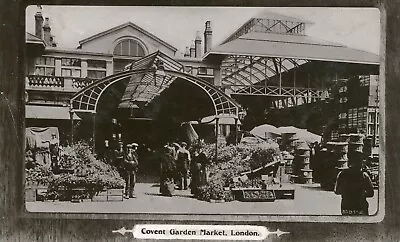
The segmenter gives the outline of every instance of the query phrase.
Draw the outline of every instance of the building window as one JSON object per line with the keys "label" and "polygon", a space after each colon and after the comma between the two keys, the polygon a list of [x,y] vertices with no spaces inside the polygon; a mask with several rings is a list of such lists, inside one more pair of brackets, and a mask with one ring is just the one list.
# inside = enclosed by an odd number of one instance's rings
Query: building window
{"label": "building window", "polygon": [[87,73],[87,77],[91,79],[100,79],[105,77],[106,75],[106,61],[104,60],[87,60],[87,66],[88,64]]}
{"label": "building window", "polygon": [[200,67],[198,69],[198,74],[203,75],[210,75],[210,76],[214,75],[214,70],[212,68]]}
{"label": "building window", "polygon": [[80,59],[72,58],[62,58],[61,60],[61,64],[62,66],[75,67],[79,67],[80,69],[81,65],[81,61]]}
{"label": "building window", "polygon": [[87,60],[88,68],[105,69],[106,69],[106,61],[102,60]]}
{"label": "building window", "polygon": [[207,68],[203,67],[199,67],[198,70],[198,74],[202,74],[203,75],[207,74]]}
{"label": "building window", "polygon": [[36,60],[35,66],[35,70],[34,75],[53,76],[55,75],[55,58],[51,57],[38,57]]}
{"label": "building window", "polygon": [[114,49],[114,55],[124,56],[141,57],[145,56],[145,52],[143,47],[142,46],[138,41],[131,39],[126,39],[128,40],[124,40],[117,44],[117,45]]}
{"label": "building window", "polygon": [[100,79],[105,77],[106,75],[106,71],[94,70],[88,70],[87,73],[87,77],[91,79]]}
{"label": "building window", "polygon": [[81,61],[80,59],[72,58],[62,58],[61,61],[61,76],[72,77],[81,77]]}
{"label": "building window", "polygon": [[81,70],[73,69],[68,69],[62,68],[62,70],[61,75],[67,77],[81,77]]}
{"label": "building window", "polygon": [[114,74],[124,71],[124,68],[128,65],[133,63],[135,61],[131,59],[114,59],[113,62],[113,68]]}
{"label": "building window", "polygon": [[370,77],[369,75],[365,75],[363,76],[359,76],[360,86],[369,86],[370,84]]}

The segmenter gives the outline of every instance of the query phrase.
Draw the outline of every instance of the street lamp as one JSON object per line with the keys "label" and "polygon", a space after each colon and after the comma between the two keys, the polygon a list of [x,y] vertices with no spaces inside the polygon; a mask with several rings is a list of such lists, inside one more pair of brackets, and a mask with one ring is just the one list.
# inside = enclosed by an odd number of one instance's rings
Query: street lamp
{"label": "street lamp", "polygon": [[160,87],[162,87],[164,83],[166,74],[165,73],[164,63],[160,60],[156,60],[155,63],[154,62],[152,68],[154,71],[154,85],[157,86],[157,77],[163,78],[162,79],[162,83],[161,81]]}

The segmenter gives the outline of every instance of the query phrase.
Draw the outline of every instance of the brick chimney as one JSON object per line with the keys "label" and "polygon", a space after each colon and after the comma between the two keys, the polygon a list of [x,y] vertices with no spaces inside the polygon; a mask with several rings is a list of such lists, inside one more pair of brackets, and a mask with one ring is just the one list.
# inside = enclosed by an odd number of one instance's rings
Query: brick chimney
{"label": "brick chimney", "polygon": [[39,8],[35,15],[35,36],[41,39],[43,39],[43,30],[42,32],[43,24],[43,20],[44,20],[41,12],[41,8]]}
{"label": "brick chimney", "polygon": [[206,21],[205,25],[204,38],[204,53],[208,53],[206,52],[210,51],[212,44],[212,36],[211,21]]}
{"label": "brick chimney", "polygon": [[195,41],[195,56],[196,58],[200,58],[202,55],[201,48],[201,44],[202,40],[200,35],[200,31],[197,31]]}
{"label": "brick chimney", "polygon": [[191,58],[195,58],[195,46],[193,42],[190,47],[190,56]]}
{"label": "brick chimney", "polygon": [[190,57],[190,51],[188,45],[185,50],[184,57]]}
{"label": "brick chimney", "polygon": [[46,46],[51,46],[52,44],[51,28],[49,22],[49,18],[47,17],[46,16],[43,28],[43,36]]}

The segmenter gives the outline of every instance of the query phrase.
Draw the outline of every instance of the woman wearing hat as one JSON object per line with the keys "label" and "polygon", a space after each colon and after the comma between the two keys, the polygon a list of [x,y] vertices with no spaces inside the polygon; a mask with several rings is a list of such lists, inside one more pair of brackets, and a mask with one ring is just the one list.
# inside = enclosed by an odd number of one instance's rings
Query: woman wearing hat
{"label": "woman wearing hat", "polygon": [[126,174],[126,181],[125,194],[126,198],[133,198],[134,189],[136,180],[136,175],[138,168],[138,157],[136,153],[137,148],[139,144],[133,143],[127,145],[127,153],[124,158],[124,162]]}
{"label": "woman wearing hat", "polygon": [[349,154],[349,168],[342,171],[338,174],[334,191],[335,191],[335,194],[342,196],[341,207],[341,211],[342,215],[368,215],[368,209],[369,205],[366,198],[374,196],[374,192],[372,183],[370,178],[368,174],[362,170],[363,160],[364,154],[361,152],[354,152]]}

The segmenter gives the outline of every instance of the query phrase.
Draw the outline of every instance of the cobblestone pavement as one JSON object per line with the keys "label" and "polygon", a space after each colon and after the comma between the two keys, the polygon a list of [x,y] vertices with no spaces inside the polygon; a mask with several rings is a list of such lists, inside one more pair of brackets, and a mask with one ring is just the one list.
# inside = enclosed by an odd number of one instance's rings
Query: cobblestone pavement
{"label": "cobblestone pavement", "polygon": [[[26,209],[31,212],[67,212],[90,213],[166,213],[189,214],[197,213],[202,214],[280,214],[307,215],[339,215],[341,198],[332,192],[321,190],[318,184],[308,185],[295,184],[295,200],[276,200],[273,202],[241,202],[237,201],[222,203],[211,203],[198,200],[192,197],[189,191],[177,191],[173,197],[166,197],[159,194],[159,188],[157,184],[151,183],[137,183],[135,192],[136,198],[132,198],[127,200],[110,202],[97,202],[85,201],[78,203],[52,201],[40,202],[26,202]],[[376,190],[373,198],[368,199],[370,206],[370,214],[374,214],[377,210],[378,194]]]}

